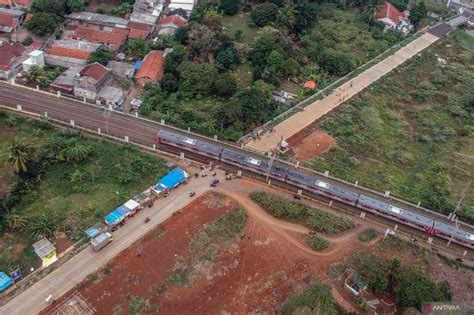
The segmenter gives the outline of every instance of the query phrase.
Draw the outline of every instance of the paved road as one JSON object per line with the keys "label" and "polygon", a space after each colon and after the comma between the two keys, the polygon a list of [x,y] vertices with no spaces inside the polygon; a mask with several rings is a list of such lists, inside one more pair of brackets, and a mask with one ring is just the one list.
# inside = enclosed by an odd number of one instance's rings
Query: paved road
{"label": "paved road", "polygon": [[[72,258],[63,265],[17,296],[4,306],[0,308],[0,315],[23,315],[36,314],[45,307],[45,298],[50,294],[57,298],[61,296],[85,279],[86,276],[98,270],[114,257],[127,248],[137,240],[153,229],[157,225],[165,220],[172,215],[172,213],[182,208],[195,198],[200,195],[209,190],[210,177],[205,178],[191,179],[187,185],[184,185],[171,192],[170,196],[166,198],[162,198],[155,202],[152,208],[147,208],[134,217],[127,221],[125,225],[113,233],[114,241],[96,254],[91,248],[87,248]],[[196,197],[191,198],[187,195],[191,191],[196,191]],[[147,215],[150,219],[150,223],[144,224],[144,219]]]}
{"label": "paved road", "polygon": [[280,141],[281,137],[285,140],[287,140],[309,126],[314,122],[363,90],[379,79],[435,42],[440,38],[430,33],[424,34],[385,59],[362,73],[352,80],[342,85],[332,93],[326,97],[313,103],[300,112],[296,113],[274,127],[272,133],[268,132],[255,141],[247,142],[246,147],[262,152],[267,152],[275,148]]}

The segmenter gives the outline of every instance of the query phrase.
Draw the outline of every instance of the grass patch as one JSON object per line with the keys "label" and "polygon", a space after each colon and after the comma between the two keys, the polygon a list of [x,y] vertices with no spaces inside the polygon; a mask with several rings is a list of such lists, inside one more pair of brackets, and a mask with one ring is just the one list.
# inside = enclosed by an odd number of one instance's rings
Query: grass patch
{"label": "grass patch", "polygon": [[340,310],[338,305],[331,293],[331,286],[324,284],[310,284],[302,293],[293,295],[286,300],[282,306],[281,313],[285,315],[298,314],[326,314],[330,315],[335,314],[339,314]]}
{"label": "grass patch", "polygon": [[[474,163],[470,157],[474,152],[474,123],[472,108],[474,78],[471,69],[474,59],[474,38],[455,31],[453,36],[445,38],[424,52],[373,85],[369,91],[342,105],[337,112],[325,116],[320,124],[324,130],[331,134],[336,140],[337,144],[326,154],[313,160],[310,164],[316,170],[329,170],[333,175],[377,190],[388,191],[395,195],[445,214],[452,212],[463,191],[468,185],[474,171]],[[462,207],[457,214],[465,221],[474,222],[474,184],[466,192]],[[439,62],[438,57],[447,61],[446,65]]]}
{"label": "grass patch", "polygon": [[145,311],[147,304],[147,300],[139,296],[133,296],[133,295],[129,297],[128,315],[137,315],[142,314],[144,310]]}
{"label": "grass patch", "polygon": [[330,245],[329,241],[321,237],[314,235],[313,235],[306,238],[306,242],[313,250],[318,251],[322,251],[328,248],[329,248]]}
{"label": "grass patch", "polygon": [[249,27],[247,22],[249,18],[250,13],[243,13],[230,16],[225,14],[222,21],[224,32],[226,34],[232,38],[235,38],[238,42],[250,45],[250,44],[254,43],[256,38],[255,35],[256,29]]}
{"label": "grass patch", "polygon": [[275,217],[284,219],[293,220],[304,224],[316,231],[331,234],[341,233],[354,227],[354,223],[350,220],[321,209],[309,207],[302,204],[285,199],[274,195],[259,191],[251,194],[251,198],[260,205],[267,211]]}
{"label": "grass patch", "polygon": [[367,228],[369,229],[365,229],[359,233],[358,238],[360,241],[365,242],[369,242],[377,238],[378,234],[378,233],[375,229],[371,228]]}

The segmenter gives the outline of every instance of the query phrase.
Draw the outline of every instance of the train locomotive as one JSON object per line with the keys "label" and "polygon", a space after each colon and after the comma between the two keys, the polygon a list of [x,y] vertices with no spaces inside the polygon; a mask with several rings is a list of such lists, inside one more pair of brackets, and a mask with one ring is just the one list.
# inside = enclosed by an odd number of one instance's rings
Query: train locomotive
{"label": "train locomotive", "polygon": [[298,171],[271,164],[266,157],[257,158],[211,143],[162,129],[157,134],[156,141],[161,144],[167,145],[208,157],[215,160],[283,182],[307,191],[314,194],[323,196],[391,220],[403,224],[432,235],[451,241],[468,248],[474,249],[474,235],[464,230],[420,214],[388,204],[384,201],[355,192],[349,189],[326,182]]}

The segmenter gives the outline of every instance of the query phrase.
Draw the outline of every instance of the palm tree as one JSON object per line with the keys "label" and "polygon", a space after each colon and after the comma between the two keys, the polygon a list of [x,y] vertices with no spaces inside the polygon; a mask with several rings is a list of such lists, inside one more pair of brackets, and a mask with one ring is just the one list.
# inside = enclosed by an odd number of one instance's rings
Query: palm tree
{"label": "palm tree", "polygon": [[5,220],[9,228],[13,230],[19,229],[25,227],[27,223],[27,219],[22,215],[18,214],[14,211],[10,212],[9,211],[5,217]]}
{"label": "palm tree", "polygon": [[87,146],[78,143],[74,143],[69,145],[64,149],[62,153],[66,159],[66,160],[71,161],[77,163],[84,160],[88,157],[91,152],[91,149]]}
{"label": "palm tree", "polygon": [[27,165],[28,161],[29,149],[26,145],[22,143],[15,137],[13,141],[9,147],[9,154],[8,161],[12,165],[14,169],[17,174],[23,173],[27,171]]}
{"label": "palm tree", "polygon": [[48,81],[47,72],[41,68],[40,68],[36,66],[32,66],[30,70],[27,72],[26,76],[29,82],[37,85],[44,86],[48,84]]}
{"label": "palm tree", "polygon": [[32,236],[36,238],[41,235],[45,237],[49,237],[53,235],[57,228],[56,224],[57,224],[54,214],[50,211],[34,216],[29,225],[29,229]]}

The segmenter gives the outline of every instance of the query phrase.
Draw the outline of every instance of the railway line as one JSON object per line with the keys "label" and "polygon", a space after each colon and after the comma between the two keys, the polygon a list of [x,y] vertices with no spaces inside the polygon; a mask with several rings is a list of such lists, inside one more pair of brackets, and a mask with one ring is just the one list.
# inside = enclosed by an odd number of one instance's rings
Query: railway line
{"label": "railway line", "polygon": [[[217,141],[168,126],[120,113],[112,112],[108,120],[104,115],[104,109],[97,106],[85,104],[80,102],[56,97],[48,93],[35,91],[27,88],[0,83],[0,104],[12,109],[17,109],[17,105],[21,105],[22,110],[44,117],[46,111],[50,117],[68,124],[72,119],[75,125],[97,133],[99,127],[104,133],[104,125],[108,131],[108,135],[123,139],[127,135],[129,142],[140,144],[147,147],[156,147],[155,136],[158,129],[163,129],[181,133],[207,142],[213,142],[218,145],[262,159],[262,156],[221,141]],[[453,224],[445,216],[413,206],[393,198],[387,198],[378,193],[367,190],[327,176],[306,172],[312,176],[333,184],[377,198],[422,214],[435,217],[437,221],[442,221]],[[202,156],[186,152],[186,156],[196,160],[203,161]],[[294,168],[294,165],[281,161],[275,161],[274,165],[280,165]],[[169,147],[164,150],[179,154],[179,149]],[[460,224],[469,231],[473,231],[473,227],[466,224]],[[297,171],[302,172],[301,168]]]}

